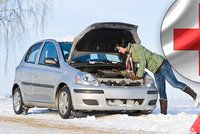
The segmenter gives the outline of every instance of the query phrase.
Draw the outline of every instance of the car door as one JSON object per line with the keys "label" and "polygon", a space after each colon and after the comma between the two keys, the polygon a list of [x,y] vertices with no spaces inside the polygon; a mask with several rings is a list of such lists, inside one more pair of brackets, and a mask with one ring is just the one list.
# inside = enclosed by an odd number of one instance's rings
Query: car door
{"label": "car door", "polygon": [[34,66],[35,66],[38,55],[38,53],[41,47],[42,43],[37,43],[39,44],[36,44],[31,47],[30,48],[27,52],[22,65],[21,65],[19,69],[19,73],[21,78],[22,90],[23,95],[24,93],[24,99],[29,101],[31,100],[32,90],[32,68],[34,68]]}
{"label": "car door", "polygon": [[[33,80],[32,78],[33,86],[33,97],[35,102],[42,103],[55,103],[55,92],[56,88],[55,86],[58,81],[59,75],[61,74],[60,67],[57,50],[55,44],[52,42],[45,42],[45,43],[42,49],[38,63],[37,67],[33,69]],[[46,58],[53,59],[57,62],[57,65],[50,65],[45,63],[45,60]]]}

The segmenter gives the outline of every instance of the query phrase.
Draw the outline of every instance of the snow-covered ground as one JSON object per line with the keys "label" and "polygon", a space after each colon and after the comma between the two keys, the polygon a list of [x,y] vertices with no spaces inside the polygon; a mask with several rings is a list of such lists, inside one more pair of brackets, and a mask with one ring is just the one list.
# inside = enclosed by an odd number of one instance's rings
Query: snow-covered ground
{"label": "snow-covered ground", "polygon": [[[140,115],[130,116],[126,114],[115,114],[97,113],[96,115],[92,114],[86,114],[78,112],[74,114],[73,118],[65,120],[61,118],[56,110],[34,108],[29,110],[28,115],[15,115],[12,108],[12,99],[8,98],[0,97],[0,133],[12,133],[11,129],[15,129],[15,134],[21,134],[32,133],[36,132],[45,133],[73,133],[137,133],[144,134],[148,133],[157,134],[164,133],[169,134],[187,134],[190,132],[189,130],[192,125],[200,112],[200,109],[194,108],[192,100],[182,99],[173,100],[169,100],[169,106],[168,115],[163,115],[159,114],[159,105],[152,114],[148,115]],[[23,129],[23,133],[19,131]]]}

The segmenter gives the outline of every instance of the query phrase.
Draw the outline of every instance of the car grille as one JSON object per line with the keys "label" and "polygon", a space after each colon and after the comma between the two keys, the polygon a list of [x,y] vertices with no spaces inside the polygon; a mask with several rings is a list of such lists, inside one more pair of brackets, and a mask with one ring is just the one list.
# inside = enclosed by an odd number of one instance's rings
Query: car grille
{"label": "car grille", "polygon": [[145,99],[106,99],[107,105],[112,106],[138,106],[142,104],[144,100]]}

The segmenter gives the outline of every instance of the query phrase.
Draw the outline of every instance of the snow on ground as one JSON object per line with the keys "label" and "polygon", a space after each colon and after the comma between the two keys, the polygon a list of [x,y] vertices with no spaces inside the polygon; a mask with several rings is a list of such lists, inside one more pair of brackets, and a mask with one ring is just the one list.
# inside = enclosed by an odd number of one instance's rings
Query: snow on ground
{"label": "snow on ground", "polygon": [[[61,118],[56,110],[45,109],[39,108],[34,108],[29,110],[28,115],[15,115],[12,108],[12,99],[6,99],[0,96],[0,133],[9,133],[9,131],[5,131],[1,128],[12,128],[16,128],[16,130],[20,128],[19,126],[13,124],[13,123],[22,124],[25,133],[31,126],[30,131],[35,131],[36,128],[42,128],[37,130],[38,131],[44,133],[48,128],[55,129],[51,131],[52,133],[56,130],[60,130],[56,133],[64,133],[62,132],[69,133],[74,132],[74,133],[78,132],[83,133],[122,133],[137,133],[144,134],[148,133],[157,134],[163,133],[169,134],[167,133],[174,134],[174,133],[181,134],[188,134],[190,128],[196,119],[199,113],[200,113],[200,109],[194,108],[192,100],[186,100],[182,99],[172,100],[169,101],[169,106],[168,115],[163,115],[159,114],[159,105],[152,114],[148,115],[140,115],[130,116],[127,114],[105,114],[107,113],[92,115],[94,114],[84,114],[79,112],[74,114],[73,118],[65,120]],[[15,134],[18,134],[18,131],[21,134],[19,129]]]}
{"label": "snow on ground", "polygon": [[24,126],[23,127],[19,124],[15,123],[9,124],[11,123],[0,122],[0,133],[3,134],[28,134],[26,133],[31,134],[78,134],[78,132],[68,131],[59,131],[54,129],[48,128],[39,128]]}

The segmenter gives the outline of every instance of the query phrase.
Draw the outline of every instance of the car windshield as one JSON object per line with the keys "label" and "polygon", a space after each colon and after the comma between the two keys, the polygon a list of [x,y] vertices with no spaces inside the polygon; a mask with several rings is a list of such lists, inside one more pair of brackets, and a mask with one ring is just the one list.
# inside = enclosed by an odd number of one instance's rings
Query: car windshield
{"label": "car windshield", "polygon": [[72,43],[70,42],[59,42],[60,47],[64,58],[65,60],[66,62],[67,60],[72,46]]}
{"label": "car windshield", "polygon": [[[77,62],[88,62],[92,63],[95,62],[93,63],[98,62],[109,62],[116,63],[121,62],[118,56],[118,55],[111,54],[99,53],[91,53],[87,52],[89,53],[85,53],[78,56],[74,56],[76,57],[72,58],[72,61]],[[66,61],[67,61],[72,45],[72,43],[70,42],[59,42],[60,47],[64,58],[65,60]]]}
{"label": "car windshield", "polygon": [[116,63],[121,62],[118,56],[118,55],[111,54],[99,53],[94,53],[90,54],[86,54],[79,56],[73,58],[72,61],[77,62],[88,62],[92,63],[103,62],[109,62]]}

